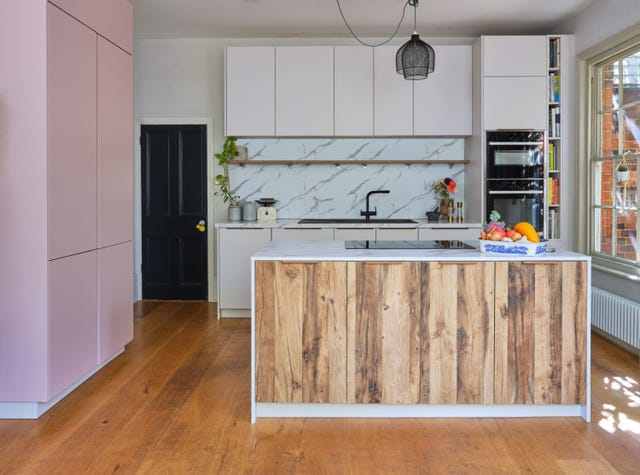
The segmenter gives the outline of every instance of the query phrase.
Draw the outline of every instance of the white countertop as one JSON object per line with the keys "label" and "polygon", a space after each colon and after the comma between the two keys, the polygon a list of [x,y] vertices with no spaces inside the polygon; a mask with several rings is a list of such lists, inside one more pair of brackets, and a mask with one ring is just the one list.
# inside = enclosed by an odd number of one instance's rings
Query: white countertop
{"label": "white countertop", "polygon": [[214,223],[216,228],[320,228],[406,228],[410,229],[415,228],[433,228],[450,229],[481,228],[481,223],[477,222],[450,223],[445,221],[434,222],[430,222],[425,218],[410,218],[418,223],[329,223],[299,224],[298,222],[301,218],[293,219],[279,219],[274,222],[240,221],[227,221]]}
{"label": "white countertop", "polygon": [[[589,256],[570,251],[559,250],[541,255],[533,256],[487,253],[483,253],[478,249],[441,249],[437,250],[417,249],[345,249],[344,241],[273,241],[252,256],[252,261],[261,260],[304,261],[464,261],[569,261],[591,260]],[[478,242],[464,241],[471,245],[478,247]]]}

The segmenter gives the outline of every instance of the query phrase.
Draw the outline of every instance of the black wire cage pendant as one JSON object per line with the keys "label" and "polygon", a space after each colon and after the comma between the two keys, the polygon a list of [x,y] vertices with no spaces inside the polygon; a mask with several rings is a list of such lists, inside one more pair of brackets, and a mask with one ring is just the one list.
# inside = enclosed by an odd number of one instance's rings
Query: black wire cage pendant
{"label": "black wire cage pendant", "polygon": [[426,79],[430,73],[434,72],[435,64],[435,53],[433,48],[425,42],[420,39],[418,34],[414,32],[411,36],[410,40],[400,47],[396,54],[396,69],[399,74],[403,74],[404,78],[410,80],[419,80]]}

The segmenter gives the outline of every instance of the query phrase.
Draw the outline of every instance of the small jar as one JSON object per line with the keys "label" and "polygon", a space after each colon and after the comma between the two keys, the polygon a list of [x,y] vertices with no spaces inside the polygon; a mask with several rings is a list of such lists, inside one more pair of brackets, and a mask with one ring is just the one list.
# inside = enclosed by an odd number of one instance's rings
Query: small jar
{"label": "small jar", "polygon": [[456,220],[458,223],[462,223],[463,221],[463,211],[462,209],[463,203],[459,201],[457,203],[457,209]]}
{"label": "small jar", "polygon": [[453,201],[449,201],[448,206],[448,220],[450,223],[454,222],[454,203]]}

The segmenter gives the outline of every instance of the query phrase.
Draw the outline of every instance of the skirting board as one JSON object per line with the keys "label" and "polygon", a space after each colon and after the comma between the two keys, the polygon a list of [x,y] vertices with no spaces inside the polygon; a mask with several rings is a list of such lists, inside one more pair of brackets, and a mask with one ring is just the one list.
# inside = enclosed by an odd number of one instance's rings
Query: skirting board
{"label": "skirting board", "polygon": [[100,365],[75,382],[69,387],[52,399],[45,402],[0,402],[0,419],[36,419],[46,412],[88,379],[100,370],[115,358],[125,351],[123,347],[110,358]]}
{"label": "skirting board", "polygon": [[252,418],[252,423],[257,418],[280,418],[284,417],[307,418],[487,418],[542,417],[582,417],[586,422],[590,422],[590,413],[588,405],[399,405],[377,404],[292,404],[256,403],[255,412]]}

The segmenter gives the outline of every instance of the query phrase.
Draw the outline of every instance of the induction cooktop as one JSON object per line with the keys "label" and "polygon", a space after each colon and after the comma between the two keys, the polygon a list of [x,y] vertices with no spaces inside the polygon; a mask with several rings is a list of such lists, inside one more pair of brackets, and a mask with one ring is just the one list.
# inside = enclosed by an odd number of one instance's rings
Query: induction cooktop
{"label": "induction cooktop", "polygon": [[445,249],[476,249],[475,247],[458,240],[425,240],[421,241],[413,240],[385,240],[381,241],[367,240],[347,240],[345,243],[345,249],[434,249],[438,250]]}

